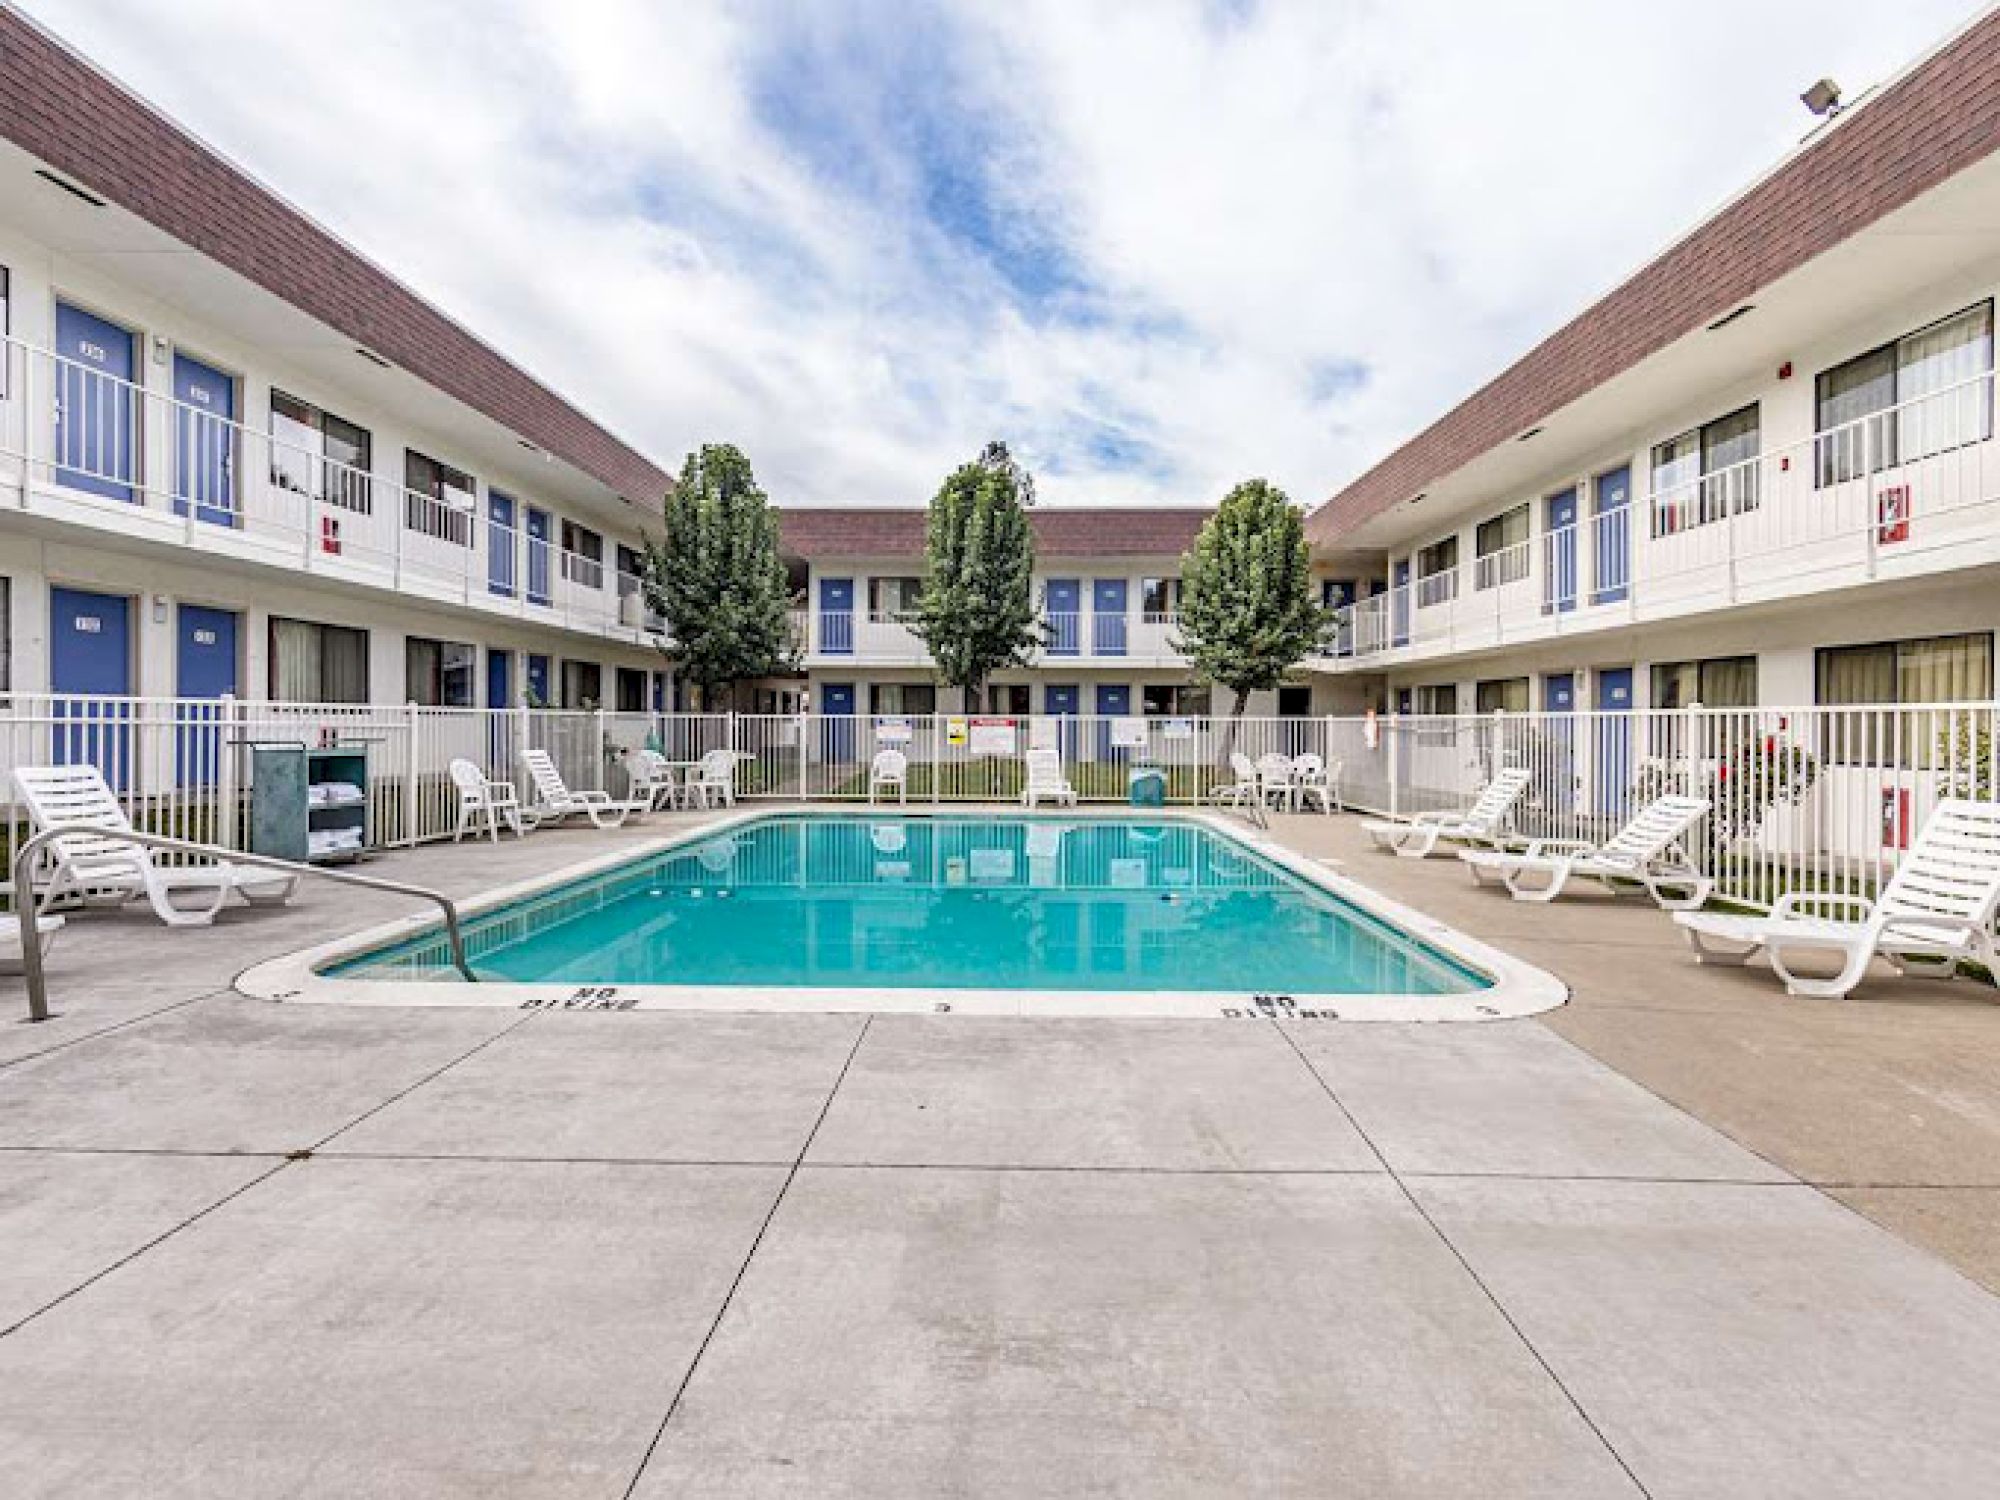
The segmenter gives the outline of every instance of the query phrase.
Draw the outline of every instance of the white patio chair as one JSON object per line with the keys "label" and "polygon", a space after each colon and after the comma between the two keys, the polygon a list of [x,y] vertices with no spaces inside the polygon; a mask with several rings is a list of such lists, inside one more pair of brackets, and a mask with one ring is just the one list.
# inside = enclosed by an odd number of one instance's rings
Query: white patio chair
{"label": "white patio chair", "polygon": [[[118,836],[135,831],[126,813],[96,766],[18,767],[14,773],[15,785],[37,831],[58,825],[81,826],[94,831],[59,836],[48,847],[55,866],[39,902],[44,912],[55,900],[73,896],[89,906],[116,906],[144,896],[162,922],[172,926],[209,925],[233,892],[252,905],[282,905],[292,897],[298,876],[222,863],[177,867],[159,862],[154,851]],[[187,905],[176,897],[193,896]]]}
{"label": "white patio chair", "polygon": [[598,829],[616,829],[633,817],[643,818],[650,809],[645,801],[633,798],[619,803],[600,790],[571,791],[546,750],[531,749],[523,752],[523,763],[527,768],[534,788],[536,801],[528,810],[542,822],[560,822],[574,815],[583,815]]}
{"label": "white patio chair", "polygon": [[877,801],[878,793],[885,795],[893,789],[899,800],[906,803],[908,794],[908,758],[904,752],[894,749],[884,749],[877,752],[872,760],[869,777],[868,798],[871,805]]}
{"label": "white patio chair", "polygon": [[1026,775],[1022,803],[1031,810],[1047,799],[1059,806],[1074,806],[1078,800],[1077,793],[1064,774],[1060,754],[1054,749],[1029,749],[1026,753]]}
{"label": "white patio chair", "polygon": [[702,756],[694,775],[687,784],[686,793],[690,803],[698,797],[703,808],[718,805],[734,807],[736,798],[734,784],[735,769],[740,756],[739,752],[728,748],[712,749]]}
{"label": "white patio chair", "polygon": [[1342,809],[1339,790],[1341,763],[1336,760],[1330,768],[1317,753],[1306,752],[1293,760],[1293,783],[1295,803],[1301,806],[1316,798],[1326,816]]}
{"label": "white patio chair", "polygon": [[[1791,995],[1842,998],[1859,984],[1877,954],[1908,976],[1949,978],[1965,959],[1980,963],[2000,986],[2000,959],[1991,933],[2000,904],[2000,804],[1966,799],[1940,800],[1876,900],[1838,893],[1792,892],[1780,897],[1767,917],[1686,911],[1675,915],[1701,963],[1742,964],[1761,948]],[[1837,958],[1840,969],[1830,978],[1795,973],[1793,961],[1806,954]],[[1850,912],[1850,916],[1809,915],[1814,909]]]}
{"label": "white patio chair", "polygon": [[1215,788],[1211,794],[1218,805],[1239,808],[1256,801],[1261,794],[1261,786],[1257,768],[1247,754],[1237,750],[1228,756],[1231,771],[1236,779]]}
{"label": "white patio chair", "polygon": [[663,806],[669,809],[676,807],[681,791],[680,782],[674,765],[660,752],[646,746],[628,752],[625,761],[632,799],[644,799],[649,810],[655,812]]}
{"label": "white patio chair", "polygon": [[534,825],[535,820],[521,804],[516,788],[510,783],[492,780],[471,760],[456,758],[449,763],[449,774],[458,793],[459,801],[453,841],[458,843],[468,829],[478,832],[482,821],[493,842],[498,843],[503,820],[518,836],[524,836]]}
{"label": "white patio chair", "polygon": [[1655,800],[1601,846],[1582,841],[1538,840],[1519,853],[1478,850],[1461,851],[1459,857],[1468,867],[1476,884],[1498,878],[1517,901],[1547,902],[1556,899],[1573,876],[1598,880],[1615,890],[1622,884],[1639,884],[1664,910],[1698,909],[1714,885],[1685,857],[1680,841],[1710,811],[1707,799],[1672,794]]}
{"label": "white patio chair", "polygon": [[1428,857],[1442,841],[1497,848],[1514,805],[1524,793],[1531,780],[1530,772],[1519,767],[1498,770],[1466,810],[1419,813],[1410,821],[1368,820],[1360,825],[1378,848],[1390,850],[1402,857],[1417,859]]}
{"label": "white patio chair", "polygon": [[[21,940],[19,914],[12,912],[0,912],[0,975],[12,976],[24,973],[25,956]],[[35,917],[38,948],[45,957],[53,945],[54,937],[64,928],[64,918],[56,915],[39,914]]]}

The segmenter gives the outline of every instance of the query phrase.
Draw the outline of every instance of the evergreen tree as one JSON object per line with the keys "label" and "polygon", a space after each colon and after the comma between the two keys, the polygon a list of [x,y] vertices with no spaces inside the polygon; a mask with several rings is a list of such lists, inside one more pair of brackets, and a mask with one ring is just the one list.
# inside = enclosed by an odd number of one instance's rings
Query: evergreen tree
{"label": "evergreen tree", "polygon": [[1322,642],[1331,616],[1313,597],[1309,550],[1300,513],[1283,492],[1260,478],[1236,485],[1206,523],[1183,561],[1176,647],[1186,655],[1200,680],[1223,683],[1234,694],[1228,743],[1233,749],[1236,720],[1244,713],[1249,692],[1277,688],[1286,673]]}
{"label": "evergreen tree", "polygon": [[740,682],[793,671],[798,659],[790,623],[791,604],[786,571],[780,554],[777,518],[743,453],[731,444],[715,444],[690,454],[663,505],[663,533],[658,543],[646,536],[642,583],[647,606],[666,620],[668,632],[659,649],[678,673],[701,689],[703,707],[713,707],[716,696]]}
{"label": "evergreen tree", "polygon": [[968,709],[976,711],[986,678],[1005,667],[1025,665],[1044,640],[1033,593],[1034,542],[1025,507],[1033,502],[1033,478],[1012,458],[1004,444],[996,442],[947,478],[928,507],[927,574],[910,628],[926,644],[943,680],[963,690]]}

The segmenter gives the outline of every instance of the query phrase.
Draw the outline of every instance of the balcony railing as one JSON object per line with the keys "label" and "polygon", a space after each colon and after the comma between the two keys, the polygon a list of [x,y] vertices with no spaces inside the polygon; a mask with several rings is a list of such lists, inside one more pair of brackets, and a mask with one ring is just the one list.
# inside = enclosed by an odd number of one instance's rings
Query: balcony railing
{"label": "balcony railing", "polygon": [[1475,561],[1467,590],[1455,566],[1337,610],[1322,655],[1335,660],[1383,664],[1589,629],[1657,614],[1686,613],[1952,567],[1951,554],[1991,543],[2000,514],[2000,448],[1993,440],[1994,376],[1984,374],[1705,475],[1690,478]]}
{"label": "balcony railing", "polygon": [[333,460],[318,451],[10,337],[0,343],[0,484],[19,484],[23,509],[212,554],[594,631],[633,629],[621,597],[603,590],[603,565],[569,552],[556,565],[551,542],[477,516],[473,496],[425,494]]}

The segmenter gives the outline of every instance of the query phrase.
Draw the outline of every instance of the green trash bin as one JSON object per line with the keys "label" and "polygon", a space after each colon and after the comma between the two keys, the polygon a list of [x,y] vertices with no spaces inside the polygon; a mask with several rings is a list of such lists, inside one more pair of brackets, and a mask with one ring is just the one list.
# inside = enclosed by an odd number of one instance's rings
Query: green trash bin
{"label": "green trash bin", "polygon": [[1165,806],[1167,777],[1163,768],[1150,765],[1133,765],[1128,772],[1128,792],[1129,804],[1134,807],[1159,808]]}

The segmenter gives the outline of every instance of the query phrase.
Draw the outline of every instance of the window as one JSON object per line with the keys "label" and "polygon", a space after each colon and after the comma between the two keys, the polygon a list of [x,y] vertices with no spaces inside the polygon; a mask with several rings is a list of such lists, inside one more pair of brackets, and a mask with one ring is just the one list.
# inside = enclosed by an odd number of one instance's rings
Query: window
{"label": "window", "polygon": [[891,577],[871,577],[868,581],[868,607],[871,619],[877,622],[896,622],[915,612],[923,581],[918,577],[895,576]]}
{"label": "window", "polygon": [[1993,639],[1991,633],[1974,633],[1870,645],[1821,648],[1816,655],[1817,703],[1827,706],[1966,702],[1990,699],[1993,691]]}
{"label": "window", "polygon": [[458,546],[472,547],[473,515],[476,508],[477,481],[470,475],[414,450],[406,450],[406,528]]}
{"label": "window", "polygon": [[1528,505],[1524,504],[1479,524],[1475,536],[1476,546],[1475,587],[1483,589],[1517,581],[1528,576],[1530,567],[1531,513]]}
{"label": "window", "polygon": [[1455,597],[1458,554],[1458,537],[1452,535],[1421,549],[1417,555],[1417,604],[1422,605],[1437,604]]}
{"label": "window", "polygon": [[1181,594],[1181,580],[1177,577],[1156,577],[1141,579],[1141,607],[1143,620],[1148,623],[1171,624],[1177,619]]}
{"label": "window", "polygon": [[1679,709],[1698,704],[1706,708],[1734,708],[1755,707],[1758,702],[1758,668],[1755,656],[1737,656],[1715,659],[1654,664],[1651,670],[1651,706],[1660,709]]}
{"label": "window", "polygon": [[473,707],[476,653],[471,645],[410,637],[406,641],[406,691],[410,700],[422,706]]}
{"label": "window", "polygon": [[366,429],[274,388],[271,401],[271,483],[277,487],[363,515],[372,514],[372,438]]}
{"label": "window", "polygon": [[1757,460],[1760,450],[1760,409],[1754,404],[1658,444],[1652,449],[1652,535],[1656,538],[1669,536],[1757,508]]}
{"label": "window", "polygon": [[1204,717],[1211,713],[1211,690],[1205,685],[1171,684],[1153,684],[1142,687],[1142,711],[1145,716]]}
{"label": "window", "polygon": [[574,521],[563,519],[560,531],[562,576],[567,580],[588,588],[601,588],[603,581],[604,539],[599,533]]}
{"label": "window", "polygon": [[0,576],[0,697],[12,693],[11,589],[11,579]]}
{"label": "window", "polygon": [[1481,714],[1489,714],[1498,711],[1509,713],[1526,713],[1530,704],[1530,680],[1525,677],[1479,681],[1476,685],[1475,696],[1476,711]]}
{"label": "window", "polygon": [[623,713],[642,713],[646,711],[648,678],[645,670],[620,667],[615,672],[616,711]]}
{"label": "window", "polygon": [[870,685],[870,712],[879,715],[927,716],[936,713],[936,690],[933,684],[889,684]]}
{"label": "window", "polygon": [[1415,713],[1421,716],[1444,716],[1455,715],[1458,711],[1458,691],[1457,684],[1442,684],[1420,685],[1415,690],[1413,702]]}
{"label": "window", "polygon": [[565,660],[562,664],[562,707],[569,709],[594,709],[602,703],[601,668],[596,662]]}
{"label": "window", "polygon": [[272,617],[269,628],[269,696],[273,701],[313,703],[368,703],[368,633],[364,630]]}
{"label": "window", "polygon": [[987,709],[989,713],[1016,716],[1028,715],[1031,710],[1031,690],[1028,684],[989,684],[987,690]]}
{"label": "window", "polygon": [[1820,374],[1816,381],[1816,483],[1823,487],[1989,438],[1992,430],[1993,306],[1990,301],[1965,310]]}

